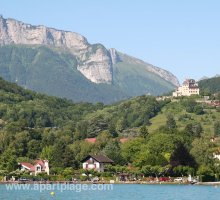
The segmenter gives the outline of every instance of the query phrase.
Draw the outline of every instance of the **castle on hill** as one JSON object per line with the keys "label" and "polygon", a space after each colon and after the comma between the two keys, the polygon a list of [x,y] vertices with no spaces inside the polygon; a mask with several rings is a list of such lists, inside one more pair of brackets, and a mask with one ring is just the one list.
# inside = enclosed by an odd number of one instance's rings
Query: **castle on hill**
{"label": "castle on hill", "polygon": [[177,88],[175,92],[173,92],[173,97],[185,96],[198,95],[199,95],[200,89],[199,91],[198,83],[193,79],[186,79],[183,83],[183,85]]}

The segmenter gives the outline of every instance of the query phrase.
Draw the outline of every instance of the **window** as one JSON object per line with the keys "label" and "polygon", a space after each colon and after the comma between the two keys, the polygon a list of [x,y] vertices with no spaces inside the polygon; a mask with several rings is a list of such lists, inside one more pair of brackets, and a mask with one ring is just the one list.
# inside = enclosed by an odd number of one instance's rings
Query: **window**
{"label": "window", "polygon": [[41,167],[39,166],[37,166],[36,169],[36,171],[41,171]]}

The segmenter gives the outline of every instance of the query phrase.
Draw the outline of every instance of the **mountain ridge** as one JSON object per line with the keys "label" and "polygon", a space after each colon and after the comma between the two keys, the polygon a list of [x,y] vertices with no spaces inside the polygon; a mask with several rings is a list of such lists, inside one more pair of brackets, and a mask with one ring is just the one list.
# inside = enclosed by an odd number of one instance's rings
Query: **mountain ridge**
{"label": "mountain ridge", "polygon": [[[116,49],[112,48],[108,50],[101,44],[96,44],[90,45],[85,37],[75,32],[60,30],[42,25],[36,26],[29,24],[24,23],[20,21],[11,18],[5,19],[0,14],[0,26],[2,31],[0,41],[0,45],[13,44],[38,44],[51,45],[56,47],[67,48],[85,60],[85,51],[82,55],[79,51],[87,50],[92,51],[93,45],[98,45],[99,47],[96,56],[101,56],[102,58],[97,58],[103,60],[105,64],[107,63],[111,73],[111,65],[116,63],[121,59],[116,59],[112,58],[113,54],[116,58],[118,57]],[[103,80],[97,80],[91,79],[84,74],[84,66],[79,65],[78,70],[82,72],[85,76],[93,82],[103,83]],[[103,58],[103,52],[101,52],[107,50],[110,58]],[[177,87],[179,81],[175,80],[171,82]],[[111,77],[107,77],[103,79],[107,82],[111,81]],[[166,73],[167,76],[173,77],[171,73]],[[160,72],[169,71],[158,68],[156,69],[160,69]],[[22,33],[23,33],[22,37],[18,35]],[[168,77],[164,79],[168,81]],[[12,34],[13,32],[18,34]],[[160,77],[160,73],[156,73],[159,75]],[[84,65],[87,63],[83,63]],[[108,75],[111,76],[111,74]]]}
{"label": "mountain ridge", "polygon": [[[0,46],[3,48],[12,45],[27,45],[25,51],[30,51],[32,47],[37,45],[44,46],[47,48],[57,49],[57,52],[64,50],[73,55],[74,58],[71,64],[73,71],[68,73],[73,73],[80,72],[87,80],[91,81],[90,86],[93,82],[97,85],[101,84],[108,85],[113,88],[118,87],[116,90],[123,92],[125,87],[128,93],[122,96],[132,97],[134,93],[130,87],[132,85],[127,81],[133,81],[133,84],[138,84],[141,88],[136,87],[135,95],[140,95],[149,93],[156,95],[172,90],[175,87],[179,85],[178,79],[171,73],[166,70],[160,68],[133,57],[127,55],[119,52],[115,48],[107,49],[101,44],[90,44],[85,37],[77,33],[69,31],[58,30],[54,28],[49,28],[43,25],[35,26],[21,22],[11,18],[5,19],[0,15]],[[129,70],[125,67],[130,65],[130,74],[127,73],[126,77],[121,73],[117,73],[114,71],[116,68],[120,71],[123,67],[123,71]],[[3,71],[10,71],[12,63],[8,63],[7,69]],[[19,57],[16,62],[20,63],[24,61]],[[19,79],[12,80],[8,79],[4,75],[0,73],[6,80],[14,81]],[[9,73],[13,74],[17,69],[15,69]],[[5,67],[4,61],[0,67]],[[52,57],[47,57],[47,59],[56,59]],[[44,88],[39,91],[44,93]],[[54,95],[54,93],[49,93],[49,95]],[[9,56],[10,60],[10,54],[5,56]],[[64,60],[60,63],[67,61]],[[51,61],[51,67],[53,62]],[[24,62],[23,65],[27,65]],[[117,77],[118,74],[121,77]]]}

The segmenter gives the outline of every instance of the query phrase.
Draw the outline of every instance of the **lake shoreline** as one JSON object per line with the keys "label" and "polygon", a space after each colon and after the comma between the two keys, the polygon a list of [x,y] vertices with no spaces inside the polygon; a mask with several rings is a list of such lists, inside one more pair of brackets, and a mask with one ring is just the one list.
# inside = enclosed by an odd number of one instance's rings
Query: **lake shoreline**
{"label": "lake shoreline", "polygon": [[101,181],[96,182],[86,181],[0,181],[0,183],[1,185],[6,184],[123,184],[132,184],[138,185],[136,184],[154,185],[209,185],[211,186],[220,185],[220,182],[199,182],[195,183],[185,182],[155,182],[137,181],[131,181],[119,182]]}

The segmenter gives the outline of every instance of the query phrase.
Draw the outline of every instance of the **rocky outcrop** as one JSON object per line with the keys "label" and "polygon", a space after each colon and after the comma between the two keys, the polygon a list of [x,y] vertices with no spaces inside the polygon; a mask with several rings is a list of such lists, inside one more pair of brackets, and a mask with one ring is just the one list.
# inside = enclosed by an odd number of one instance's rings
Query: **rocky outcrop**
{"label": "rocky outcrop", "polygon": [[0,44],[4,45],[9,44],[29,44],[33,45],[37,44],[50,45],[58,47],[62,47],[72,49],[70,50],[76,51],[85,50],[88,46],[89,45],[85,37],[73,32],[62,31],[51,28],[48,28],[44,26],[33,26],[29,24],[26,24],[16,20],[12,19],[4,19],[1,15],[0,18]]}
{"label": "rocky outcrop", "polygon": [[80,57],[81,63],[77,68],[84,76],[93,82],[98,83],[106,83],[111,84],[112,82],[112,64],[111,57],[106,49],[103,45],[99,44],[94,44],[96,45],[91,45],[84,54]]}
{"label": "rocky outcrop", "polygon": [[109,50],[112,63],[113,64],[115,64],[121,61],[120,57],[117,52],[116,49],[112,48],[111,48]]}

